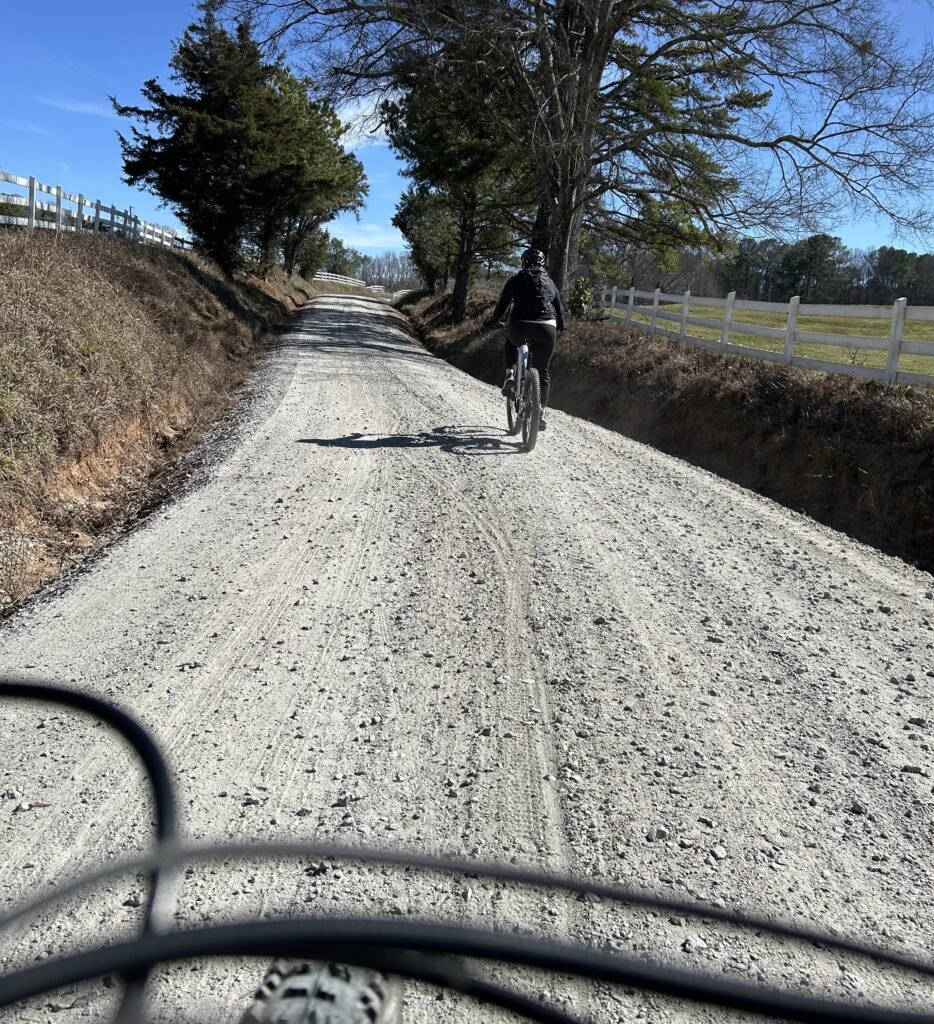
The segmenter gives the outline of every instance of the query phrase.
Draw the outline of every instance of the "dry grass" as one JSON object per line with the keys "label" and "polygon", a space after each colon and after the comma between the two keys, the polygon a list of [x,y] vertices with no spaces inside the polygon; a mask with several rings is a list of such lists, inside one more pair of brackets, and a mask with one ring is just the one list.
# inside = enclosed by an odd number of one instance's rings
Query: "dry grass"
{"label": "dry grass", "polygon": [[[603,322],[574,322],[560,338],[553,364],[552,404],[573,414],[593,420],[721,474],[928,570],[934,567],[934,391],[902,386],[887,388],[878,383],[741,358],[723,358],[717,353]],[[482,330],[480,324],[490,311],[489,300],[472,300],[465,324],[451,327],[449,299],[420,297],[408,307],[427,347],[482,379],[499,384],[503,370],[501,333]]]}
{"label": "dry grass", "polygon": [[228,280],[214,265],[191,254],[113,239],[0,229],[0,588],[7,600],[20,596],[71,552],[77,537],[85,539],[122,516],[126,496],[226,409],[257,356],[265,333],[314,292],[304,281],[286,281],[283,275],[266,282]]}

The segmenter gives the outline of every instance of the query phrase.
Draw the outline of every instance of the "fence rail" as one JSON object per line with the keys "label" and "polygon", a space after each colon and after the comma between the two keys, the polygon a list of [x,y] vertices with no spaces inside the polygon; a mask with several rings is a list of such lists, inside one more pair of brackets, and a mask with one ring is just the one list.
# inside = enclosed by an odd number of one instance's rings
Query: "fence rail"
{"label": "fence rail", "polygon": [[[802,303],[797,295],[785,304],[737,299],[735,291],[722,298],[692,296],[690,291],[674,294],[614,286],[602,292],[599,308],[635,328],[721,352],[886,382],[934,386],[934,364],[931,373],[912,372],[899,366],[903,356],[934,357],[934,340],[908,340],[903,337],[906,322],[934,322],[934,307],[908,307],[906,298],[897,298],[892,306],[872,305],[831,305]],[[798,329],[798,317],[847,318],[879,321],[879,335],[842,334]],[[815,358],[795,352],[798,345],[836,347],[860,352],[874,351],[884,354],[885,366],[873,366]],[[745,322],[740,318],[744,312],[781,314],[785,323],[779,327]],[[732,342],[730,333],[770,339],[781,344],[781,349],[770,349]],[[691,306],[723,310],[718,317],[697,316],[691,313]],[[719,333],[717,338],[706,338],[688,333],[690,325]],[[665,328],[664,323],[678,324],[677,329]]]}
{"label": "fence rail", "polygon": [[314,275],[313,280],[327,282],[356,286],[364,288],[374,292],[381,292],[385,291],[385,287],[381,284],[367,285],[365,281],[347,276],[318,271]]}
{"label": "fence rail", "polygon": [[[83,195],[67,192],[59,185],[46,185],[33,176],[23,177],[0,170],[0,182],[10,184],[25,190],[27,195],[0,193],[0,204],[24,210],[22,215],[7,213],[0,215],[0,224],[37,229],[77,232],[85,231],[107,233],[135,241],[187,249],[191,243],[172,229],[144,221],[129,211],[120,210],[111,205],[102,204],[99,199],[92,202]],[[51,195],[55,201],[47,202],[39,199],[39,195]]]}

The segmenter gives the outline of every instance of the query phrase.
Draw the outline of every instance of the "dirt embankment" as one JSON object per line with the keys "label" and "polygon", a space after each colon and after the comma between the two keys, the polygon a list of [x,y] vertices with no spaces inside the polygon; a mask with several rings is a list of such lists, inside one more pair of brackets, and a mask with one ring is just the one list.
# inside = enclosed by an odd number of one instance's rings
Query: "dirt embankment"
{"label": "dirt embankment", "polygon": [[187,253],[100,237],[78,237],[13,229],[0,231],[0,608],[27,594],[43,579],[79,561],[103,531],[126,519],[153,496],[153,478],[167,469],[227,407],[253,364],[266,334],[314,292],[304,281],[228,279],[208,261]]}
{"label": "dirt embankment", "polygon": [[[929,570],[934,569],[934,394],[924,390],[811,372],[776,364],[733,358],[601,322],[575,322],[560,338],[553,364],[552,406],[625,434],[737,482],[880,549]],[[480,327],[492,308],[489,299],[472,300],[465,323],[451,327],[449,299],[412,295],[403,301],[422,340],[432,351],[484,381],[500,383],[503,371],[502,334]]]}

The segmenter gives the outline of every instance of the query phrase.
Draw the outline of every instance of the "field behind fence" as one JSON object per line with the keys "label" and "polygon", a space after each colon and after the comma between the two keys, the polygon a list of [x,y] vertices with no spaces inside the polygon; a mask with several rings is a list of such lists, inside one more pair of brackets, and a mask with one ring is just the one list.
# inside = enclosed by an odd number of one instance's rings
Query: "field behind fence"
{"label": "field behind fence", "polygon": [[[68,192],[59,185],[47,185],[37,180],[34,176],[24,177],[0,170],[0,183],[11,184],[22,192],[0,193],[0,225],[73,232],[84,231],[107,233],[132,240],[185,249],[191,244],[174,230],[142,220],[130,211],[103,204],[99,199],[92,202],[83,195]],[[42,200],[41,196],[51,196],[51,201]]]}
{"label": "field behind fence", "polygon": [[615,286],[603,292],[598,306],[613,318],[647,332],[730,354],[784,363],[813,370],[838,373],[885,382],[934,386],[934,306],[908,306],[906,298],[898,298],[891,306],[804,304],[797,295],[785,304],[737,299],[734,291],[725,298],[692,297],[691,293],[673,294]]}

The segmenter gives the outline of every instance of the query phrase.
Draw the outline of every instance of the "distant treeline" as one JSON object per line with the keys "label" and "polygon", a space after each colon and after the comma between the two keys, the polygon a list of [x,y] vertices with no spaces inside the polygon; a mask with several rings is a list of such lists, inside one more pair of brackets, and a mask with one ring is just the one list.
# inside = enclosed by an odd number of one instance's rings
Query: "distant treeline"
{"label": "distant treeline", "polygon": [[722,296],[734,290],[738,298],[785,303],[794,294],[807,303],[886,304],[905,296],[913,305],[934,305],[934,253],[918,253],[888,246],[869,249],[849,249],[839,238],[826,234],[816,234],[791,244],[775,239],[742,238],[730,254],[718,257],[685,250],[672,258],[630,248],[617,252],[613,270],[606,265],[611,254],[604,252],[591,272],[616,284],[678,292],[690,289],[695,295]]}

